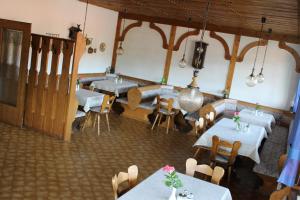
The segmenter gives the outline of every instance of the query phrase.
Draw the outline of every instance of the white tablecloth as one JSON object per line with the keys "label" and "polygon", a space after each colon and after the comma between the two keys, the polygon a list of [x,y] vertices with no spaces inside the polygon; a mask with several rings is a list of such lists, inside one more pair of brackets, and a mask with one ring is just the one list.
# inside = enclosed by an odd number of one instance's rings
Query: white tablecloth
{"label": "white tablecloth", "polygon": [[247,123],[256,125],[260,126],[265,127],[265,128],[268,133],[271,133],[272,131],[272,124],[275,124],[275,119],[273,115],[261,112],[262,113],[257,115],[256,116],[255,111],[247,109],[243,109],[239,114],[240,117],[242,122],[246,122]]}
{"label": "white tablecloth", "polygon": [[263,127],[255,125],[250,124],[248,132],[238,131],[236,130],[236,126],[235,122],[231,119],[224,118],[218,122],[204,133],[202,135],[193,146],[212,147],[212,136],[217,135],[220,139],[228,141],[232,143],[235,141],[241,141],[241,146],[238,153],[240,155],[251,158],[253,160],[257,163],[260,163],[260,159],[258,151],[260,145],[263,139],[267,137],[267,132]]}
{"label": "white tablecloth", "polygon": [[[171,194],[171,189],[164,185],[165,175],[166,173],[160,169],[128,192],[120,197],[119,200],[167,200]],[[177,190],[177,195],[182,192],[186,189],[194,195],[194,200],[231,200],[232,198],[229,189],[224,187],[207,182],[193,177],[178,173],[178,175],[181,180],[183,184],[183,187]]]}
{"label": "white tablecloth", "polygon": [[81,89],[76,92],[76,95],[78,102],[79,105],[83,106],[83,110],[86,112],[87,112],[93,107],[101,106],[104,96],[104,94],[84,89]]}
{"label": "white tablecloth", "polygon": [[124,80],[121,82],[116,82],[115,79],[106,79],[108,80],[95,81],[91,83],[91,87],[92,86],[100,90],[107,91],[113,93],[115,93],[116,96],[119,96],[119,94],[128,92],[129,89],[133,88],[138,87],[138,84],[134,82],[130,81]]}

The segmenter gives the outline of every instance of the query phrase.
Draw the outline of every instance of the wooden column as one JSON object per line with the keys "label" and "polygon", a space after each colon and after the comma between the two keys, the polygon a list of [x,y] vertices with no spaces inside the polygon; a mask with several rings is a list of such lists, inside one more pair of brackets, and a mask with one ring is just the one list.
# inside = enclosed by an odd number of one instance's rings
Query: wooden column
{"label": "wooden column", "polygon": [[169,74],[171,63],[173,53],[174,43],[175,43],[176,31],[177,27],[173,25],[172,24],[171,29],[169,41],[169,45],[168,46],[166,58],[163,77],[167,83],[169,75]]}
{"label": "wooden column", "polygon": [[76,43],[74,52],[73,65],[72,72],[70,76],[70,89],[68,98],[67,107],[66,113],[67,113],[65,122],[66,121],[64,129],[64,140],[66,141],[70,141],[71,137],[72,129],[72,125],[77,109],[78,105],[76,97],[76,86],[78,75],[78,69],[80,60],[85,51],[86,45],[85,39],[83,35],[80,33],[78,33],[76,39]]}
{"label": "wooden column", "polygon": [[227,76],[226,84],[225,88],[228,92],[229,95],[230,93],[231,87],[234,73],[236,64],[237,56],[238,58],[238,53],[240,42],[241,36],[239,35],[235,35],[233,46],[230,62],[229,68]]}
{"label": "wooden column", "polygon": [[120,14],[119,12],[118,19],[116,29],[115,38],[113,52],[111,66],[112,69],[115,69],[117,58],[117,51],[119,43],[121,28],[122,23],[122,19],[120,15]]}

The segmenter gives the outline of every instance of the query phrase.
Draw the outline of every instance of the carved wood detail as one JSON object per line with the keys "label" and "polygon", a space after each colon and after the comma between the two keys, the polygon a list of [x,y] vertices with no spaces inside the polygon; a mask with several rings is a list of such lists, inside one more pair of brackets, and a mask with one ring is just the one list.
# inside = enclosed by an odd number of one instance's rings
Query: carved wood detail
{"label": "carved wood detail", "polygon": [[238,62],[242,62],[243,61],[246,54],[249,50],[253,48],[259,46],[257,45],[262,46],[263,46],[267,45],[268,41],[266,40],[262,40],[259,42],[260,41],[255,41],[250,43],[243,48],[241,52],[236,61]]}
{"label": "carved wood detail", "polygon": [[294,57],[296,64],[296,72],[300,73],[300,56],[296,50],[286,44],[286,42],[282,41],[280,41],[278,47],[279,45],[279,48],[283,49],[289,52]]}
{"label": "carved wood detail", "polygon": [[130,30],[136,27],[141,27],[142,25],[142,21],[139,20],[139,21],[133,23],[127,26],[122,33],[122,34],[119,39],[119,41],[124,41],[126,35],[129,31]]}
{"label": "carved wood detail", "polygon": [[192,31],[189,31],[181,35],[178,39],[173,49],[173,51],[178,51],[182,42],[183,42],[183,40],[190,36],[197,35],[200,33],[200,29],[196,29]]}
{"label": "carved wood detail", "polygon": [[163,47],[164,49],[168,49],[169,45],[168,46],[167,38],[163,30],[159,27],[154,24],[156,23],[150,22],[149,26],[150,28],[155,30],[161,35],[163,42]]}
{"label": "carved wood detail", "polygon": [[229,47],[227,43],[221,36],[216,34],[214,31],[210,31],[210,37],[217,40],[223,45],[225,52],[225,56],[224,56],[226,60],[231,60],[231,57]]}

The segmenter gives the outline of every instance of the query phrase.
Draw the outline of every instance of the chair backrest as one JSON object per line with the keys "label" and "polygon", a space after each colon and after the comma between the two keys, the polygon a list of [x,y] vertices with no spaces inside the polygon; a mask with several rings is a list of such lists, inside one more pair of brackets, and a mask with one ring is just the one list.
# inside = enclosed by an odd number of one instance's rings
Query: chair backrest
{"label": "chair backrest", "polygon": [[300,187],[300,186],[295,186],[293,187],[286,187],[280,190],[278,190],[272,193],[269,199],[270,200],[292,200],[297,199],[298,195],[299,195]]}
{"label": "chair backrest", "polygon": [[206,119],[203,117],[199,117],[199,118],[196,122],[195,120],[195,124],[197,128],[202,130],[203,129],[205,128],[206,124]]}
{"label": "chair backrest", "polygon": [[101,112],[104,112],[106,110],[110,111],[116,97],[114,96],[105,95],[103,98],[102,104],[101,107]]}
{"label": "chair backrest", "polygon": [[215,160],[217,155],[219,155],[227,158],[228,160],[228,165],[232,165],[235,161],[235,159],[238,153],[238,151],[241,145],[241,143],[240,141],[236,141],[233,143],[227,142],[229,141],[220,140],[218,136],[214,135],[212,138],[211,158],[211,160]]}
{"label": "chair backrest", "polygon": [[212,183],[219,185],[220,182],[225,172],[223,168],[218,166],[217,166],[213,169],[209,166],[205,164],[197,165],[197,161],[195,159],[191,158],[188,158],[186,162],[186,174],[190,176],[194,176],[195,172],[198,172],[205,175],[206,176],[210,177]]}
{"label": "chair backrest", "polygon": [[215,121],[216,117],[216,112],[214,108],[211,104],[208,104],[206,105],[200,109],[199,114],[200,116],[204,116],[208,121],[208,123],[211,123]]}
{"label": "chair backrest", "polygon": [[164,109],[168,111],[169,112],[171,112],[173,108],[174,99],[172,98],[167,99],[163,98],[160,98],[159,94],[157,97],[157,108],[159,112],[162,109]]}
{"label": "chair backrest", "polygon": [[127,182],[128,184],[128,188],[123,188],[123,190],[127,190],[133,188],[137,183],[138,171],[138,167],[135,165],[133,165],[128,168],[128,172],[119,172],[119,174],[118,175],[114,175],[112,179],[112,184],[113,192],[115,200],[119,197],[119,193],[121,193],[124,191],[118,191],[119,187],[119,185],[124,183]]}

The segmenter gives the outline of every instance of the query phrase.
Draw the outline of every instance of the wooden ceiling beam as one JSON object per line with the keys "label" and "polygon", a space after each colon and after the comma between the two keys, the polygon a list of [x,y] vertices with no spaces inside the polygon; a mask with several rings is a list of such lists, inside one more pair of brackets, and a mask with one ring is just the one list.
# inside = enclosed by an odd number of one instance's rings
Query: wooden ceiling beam
{"label": "wooden ceiling beam", "polygon": [[[160,17],[153,17],[144,15],[140,15],[120,12],[120,16],[123,18],[134,20],[138,20],[157,23],[185,27],[194,28],[199,29],[197,28],[202,28],[202,22],[196,22],[192,21],[190,22],[173,19],[164,18]],[[207,26],[207,30],[212,31],[238,35],[252,37],[259,37],[261,32],[257,30],[257,31],[249,29],[239,28],[227,26],[221,26],[208,23]],[[290,43],[294,43],[299,44],[300,42],[300,37],[299,37],[292,35],[273,33],[270,37],[268,33],[264,33],[262,37],[264,38],[262,39],[268,39],[278,41],[284,41]]]}

